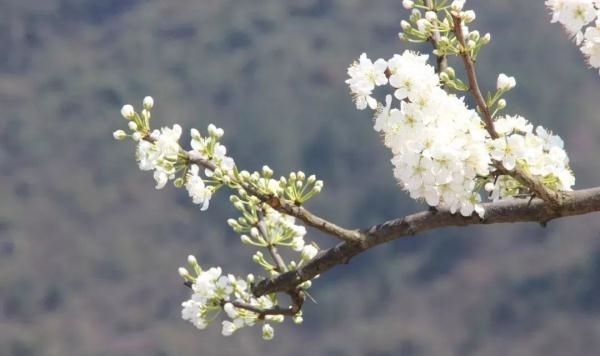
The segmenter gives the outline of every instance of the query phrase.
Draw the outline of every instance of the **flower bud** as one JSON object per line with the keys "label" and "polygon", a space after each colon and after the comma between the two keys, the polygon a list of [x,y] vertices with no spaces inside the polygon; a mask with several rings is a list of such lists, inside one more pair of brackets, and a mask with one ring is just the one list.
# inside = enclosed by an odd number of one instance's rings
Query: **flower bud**
{"label": "flower bud", "polygon": [[213,124],[212,123],[208,125],[207,130],[210,136],[215,136],[217,131],[217,127]]}
{"label": "flower bud", "polygon": [[237,316],[237,312],[235,308],[232,303],[228,302],[223,306],[223,309],[231,319],[235,319]]}
{"label": "flower bud", "polygon": [[414,1],[410,0],[403,0],[402,3],[403,7],[406,9],[412,9],[414,5]]}
{"label": "flower bud", "polygon": [[133,106],[129,104],[127,104],[123,106],[121,110],[121,114],[125,119],[129,120],[133,119],[135,115],[135,111]]}
{"label": "flower bud", "polygon": [[296,324],[301,324],[303,321],[303,317],[300,315],[297,315],[293,316],[293,322]]}
{"label": "flower bud", "polygon": [[449,36],[443,35],[439,37],[438,44],[438,48],[442,47],[440,48],[447,47],[450,43],[450,41],[448,37]]}
{"label": "flower bud", "polygon": [[497,104],[497,108],[500,109],[500,110],[505,108],[507,104],[506,100],[504,99],[500,99]]}
{"label": "flower bud", "polygon": [[280,323],[284,321],[285,319],[284,315],[278,314],[280,315],[274,315],[269,319],[275,322]]}
{"label": "flower bud", "polygon": [[416,24],[419,31],[423,33],[427,31],[432,25],[431,22],[424,18],[420,18],[422,19],[417,20]]}
{"label": "flower bud", "polygon": [[142,134],[139,132],[134,132],[132,135],[132,139],[135,141],[140,141],[142,138]]}
{"label": "flower bud", "polygon": [[189,276],[189,273],[186,268],[182,267],[179,267],[178,269],[178,273],[180,276],[186,278],[184,277]]}
{"label": "flower bud", "polygon": [[474,41],[478,41],[480,37],[480,35],[479,31],[475,30],[469,33],[469,39],[473,40]]}
{"label": "flower bud", "polygon": [[310,281],[306,281],[302,283],[298,286],[302,289],[306,289],[305,290],[310,288],[312,286],[312,282]]}
{"label": "flower bud", "polygon": [[262,168],[262,172],[263,176],[269,178],[273,175],[273,171],[269,166],[265,165]]}
{"label": "flower bud", "polygon": [[263,326],[262,331],[262,336],[264,340],[269,340],[273,339],[274,335],[274,331],[272,327],[268,324],[265,323]]}
{"label": "flower bud", "polygon": [[491,39],[491,37],[490,33],[486,33],[480,40],[481,43],[484,44],[484,45],[489,43]]}
{"label": "flower bud", "polygon": [[462,10],[464,6],[465,2],[465,0],[454,0],[451,4],[450,6],[453,11],[457,11],[457,12]]}
{"label": "flower bud", "polygon": [[467,24],[475,20],[476,16],[475,12],[472,10],[468,10],[461,13],[461,17],[464,23]]}
{"label": "flower bud", "polygon": [[136,123],[133,121],[129,121],[128,124],[129,129],[133,131],[137,131],[138,127]]}
{"label": "flower bud", "polygon": [[401,28],[405,31],[411,28],[411,27],[410,23],[404,20],[402,20],[400,24]]}
{"label": "flower bud", "polygon": [[431,21],[437,20],[437,13],[433,11],[428,11],[425,13],[425,17],[428,21],[432,22]]}
{"label": "flower bud", "polygon": [[146,96],[143,100],[143,105],[144,109],[149,110],[151,110],[152,109],[154,105],[154,101],[152,97],[150,96]]}
{"label": "flower bud", "polygon": [[238,202],[233,203],[233,206],[239,211],[244,211],[244,204],[240,201],[236,201]]}
{"label": "flower bud", "polygon": [[317,255],[318,251],[318,250],[314,245],[310,244],[304,246],[301,252],[301,256],[303,260],[307,261],[310,260]]}
{"label": "flower bud", "polygon": [[318,180],[315,184],[313,188],[313,192],[314,191],[317,193],[321,192],[321,191],[323,187],[323,182],[322,180]]}
{"label": "flower bud", "polygon": [[247,235],[243,234],[245,235],[241,235],[240,238],[242,243],[248,245],[252,244],[252,241]]}
{"label": "flower bud", "polygon": [[118,140],[122,140],[126,138],[127,136],[127,134],[122,130],[117,130],[113,132],[113,135],[114,139]]}
{"label": "flower bud", "polygon": [[190,266],[194,266],[198,265],[198,259],[197,261],[196,256],[192,255],[188,255],[188,264],[189,262]]}

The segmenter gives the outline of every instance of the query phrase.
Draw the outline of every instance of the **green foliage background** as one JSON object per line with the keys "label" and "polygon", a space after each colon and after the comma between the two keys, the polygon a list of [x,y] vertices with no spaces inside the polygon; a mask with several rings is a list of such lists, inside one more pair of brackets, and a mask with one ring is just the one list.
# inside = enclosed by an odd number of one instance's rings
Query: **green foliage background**
{"label": "green foliage background", "polygon": [[[172,188],[154,192],[152,176],[136,170],[131,143],[114,143],[110,133],[125,124],[118,111],[124,102],[139,105],[144,95],[155,96],[154,124],[204,128],[211,122],[225,129],[225,142],[238,165],[252,171],[267,163],[281,175],[300,168],[325,180],[325,191],[310,204],[312,210],[348,227],[362,227],[426,208],[412,201],[395,186],[389,162],[390,155],[381,145],[367,113],[355,111],[344,82],[347,66],[365,50],[372,57],[389,57],[407,47],[396,39],[400,20],[406,13],[398,0],[197,1],[189,0],[0,0],[0,347],[0,356],[63,355],[97,356],[104,355],[400,355],[588,355],[600,352],[600,223],[595,215],[552,222],[545,230],[533,223],[445,230],[404,239],[371,251],[315,281],[313,291],[319,305],[306,304],[304,326],[287,325],[277,328],[274,342],[262,342],[258,330],[244,330],[227,339],[220,336],[220,324],[201,332],[180,319],[180,304],[188,295],[176,272],[189,253],[195,253],[203,266],[219,265],[236,274],[251,269],[250,252],[224,224],[231,211],[222,192],[203,214],[183,193]],[[492,34],[492,42],[478,59],[483,88],[493,88],[498,72],[516,76],[519,85],[508,97],[508,113],[519,113],[563,136],[580,188],[600,184],[598,100],[600,82],[596,72],[586,68],[577,49],[558,25],[551,25],[542,1],[469,2],[479,16],[475,27]],[[335,242],[310,231],[324,248]]]}

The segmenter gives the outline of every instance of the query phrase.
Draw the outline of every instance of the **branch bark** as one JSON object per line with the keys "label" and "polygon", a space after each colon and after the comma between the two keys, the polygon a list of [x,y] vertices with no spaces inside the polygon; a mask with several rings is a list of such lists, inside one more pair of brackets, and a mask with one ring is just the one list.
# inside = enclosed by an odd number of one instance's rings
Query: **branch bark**
{"label": "branch bark", "polygon": [[327,250],[321,252],[305,265],[295,270],[261,281],[254,286],[253,293],[256,297],[282,291],[289,291],[299,284],[312,278],[340,264],[347,264],[353,257],[374,247],[387,242],[430,230],[452,226],[463,226],[485,224],[524,222],[537,222],[544,226],[549,221],[557,218],[584,214],[600,211],[600,187],[592,188],[565,193],[564,200],[558,210],[549,203],[539,199],[508,199],[497,202],[483,204],[485,211],[485,218],[481,219],[477,216],[465,217],[445,211],[425,211],[388,221],[365,229],[357,230],[361,237],[358,243],[343,242]]}

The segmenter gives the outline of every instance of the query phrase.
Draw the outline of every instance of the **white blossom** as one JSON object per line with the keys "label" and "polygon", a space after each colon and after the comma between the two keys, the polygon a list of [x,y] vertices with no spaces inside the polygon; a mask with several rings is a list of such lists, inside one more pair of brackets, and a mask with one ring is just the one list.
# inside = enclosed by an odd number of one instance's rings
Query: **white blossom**
{"label": "white blossom", "polygon": [[201,204],[201,211],[208,209],[210,200],[212,196],[212,192],[210,188],[206,186],[203,180],[199,175],[199,168],[197,164],[192,164],[187,174],[185,186],[194,204]]}
{"label": "white blossom", "polygon": [[348,74],[351,78],[345,81],[349,86],[352,94],[354,96],[357,108],[361,110],[366,108],[368,106],[372,109],[377,108],[377,101],[370,95],[375,87],[386,84],[388,80],[385,74],[387,66],[386,60],[378,59],[373,63],[364,53],[360,56],[358,61],[353,63],[348,69]]}
{"label": "white blossom", "polygon": [[507,91],[515,87],[516,85],[516,81],[514,77],[509,77],[503,73],[500,73],[497,79],[497,88],[498,90]]}

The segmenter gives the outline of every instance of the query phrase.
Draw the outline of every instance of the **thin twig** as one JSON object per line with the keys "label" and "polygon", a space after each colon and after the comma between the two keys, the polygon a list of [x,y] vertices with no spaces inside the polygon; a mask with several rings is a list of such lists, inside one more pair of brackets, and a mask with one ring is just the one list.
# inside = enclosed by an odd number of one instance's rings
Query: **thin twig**
{"label": "thin twig", "polygon": [[[447,56],[443,55],[436,55],[436,73],[440,73],[444,71],[447,67]],[[440,37],[438,29],[437,23],[434,23],[434,28],[432,32],[432,37],[430,37],[429,41],[432,45],[434,49],[437,49]],[[430,10],[435,11],[433,4],[433,0],[426,0],[425,3]]]}
{"label": "thin twig", "polygon": [[[307,225],[315,228],[325,233],[347,242],[352,243],[356,243],[360,242],[360,236],[357,230],[349,230],[341,227],[312,213],[301,206],[298,206],[289,201],[277,198],[270,195],[263,194],[250,185],[244,182],[238,182],[247,192],[278,211],[295,217],[302,221]],[[192,153],[187,153],[190,163],[194,163],[214,171],[217,167],[213,162]]]}
{"label": "thin twig", "polygon": [[276,271],[280,273],[286,272],[287,270],[285,263],[282,258],[279,254],[276,246],[271,243],[265,224],[264,219],[264,213],[259,212],[259,219],[257,227],[267,244],[267,249],[269,252],[276,265]]}
{"label": "thin twig", "polygon": [[492,116],[478,85],[474,62],[470,54],[467,50],[467,46],[463,31],[461,18],[452,14],[454,33],[461,47],[461,54],[469,82],[469,90],[475,99],[478,110],[482,117],[486,129],[490,135],[491,138],[495,139],[499,137],[499,136],[495,129]]}
{"label": "thin twig", "polygon": [[235,301],[230,303],[237,308],[247,310],[257,314],[259,319],[264,319],[265,316],[270,315],[280,315],[293,316],[299,312],[292,306],[287,308],[283,308],[276,306],[272,308],[267,309],[263,309],[241,302]]}

